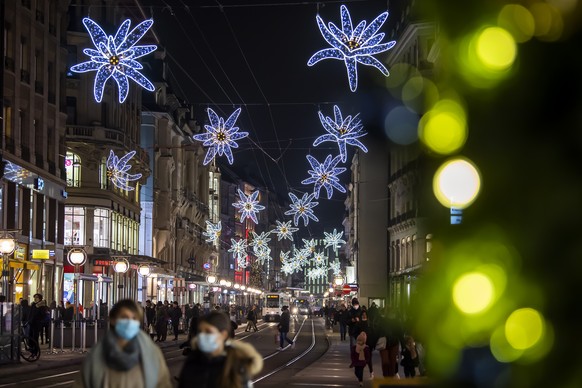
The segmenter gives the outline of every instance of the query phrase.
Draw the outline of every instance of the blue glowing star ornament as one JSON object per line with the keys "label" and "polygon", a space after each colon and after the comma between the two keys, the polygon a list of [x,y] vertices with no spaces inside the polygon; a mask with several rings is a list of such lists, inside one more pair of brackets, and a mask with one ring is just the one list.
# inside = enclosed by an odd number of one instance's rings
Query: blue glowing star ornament
{"label": "blue glowing star ornament", "polygon": [[205,241],[211,243],[215,243],[219,238],[221,234],[222,227],[221,226],[221,221],[215,224],[207,220],[206,223],[207,227],[205,232],[203,232],[203,236],[206,237]]}
{"label": "blue glowing star ornament", "polygon": [[277,220],[276,223],[277,223],[277,227],[270,233],[276,233],[278,238],[278,241],[285,239],[293,240],[292,233],[297,232],[299,229],[291,226],[291,221],[281,222]]}
{"label": "blue glowing star ornament", "polygon": [[232,205],[239,210],[237,212],[241,213],[240,220],[242,224],[248,216],[255,224],[258,224],[257,214],[260,210],[264,210],[266,208],[263,206],[258,204],[259,201],[257,199],[259,194],[258,190],[247,196],[238,188],[238,194],[241,200],[236,202]]}
{"label": "blue glowing star ornament", "polygon": [[339,183],[339,178],[336,176],[347,169],[343,167],[336,167],[341,159],[341,154],[332,159],[331,155],[327,156],[323,163],[320,164],[315,158],[310,155],[306,155],[312,169],[307,172],[312,176],[300,182],[303,184],[314,184],[314,192],[315,198],[319,198],[320,190],[323,186],[326,190],[328,200],[332,197],[334,188],[344,194],[347,190],[341,185]]}
{"label": "blue glowing star ornament", "polygon": [[132,166],[128,163],[132,157],[136,154],[136,151],[131,151],[121,158],[118,158],[111,149],[109,156],[106,162],[107,172],[107,176],[116,187],[122,190],[133,191],[134,187],[130,186],[130,182],[139,180],[142,177],[142,173],[134,174],[129,174],[128,172]]}
{"label": "blue glowing star ornament", "polygon": [[97,71],[94,84],[94,97],[97,102],[101,102],[106,82],[112,77],[117,83],[119,90],[119,103],[123,103],[127,97],[129,89],[128,78],[133,80],[148,91],[155,91],[154,85],[139,71],[144,67],[136,60],[156,50],[157,45],[135,45],[153,25],[153,20],[146,20],[136,26],[133,30],[129,31],[131,20],[125,20],[118,29],[115,36],[105,34],[101,27],[89,18],[84,18],[83,23],[89,34],[96,49],[87,48],[82,51],[92,58],[88,61],[72,66],[71,71],[78,73],[83,73],[91,71]]}
{"label": "blue glowing star ornament", "polygon": [[205,125],[206,133],[194,135],[193,137],[195,140],[203,142],[203,146],[209,147],[205,158],[203,164],[206,165],[212,161],[217,153],[219,156],[226,155],[229,164],[233,165],[233,156],[231,148],[238,148],[236,141],[248,136],[249,132],[239,132],[239,128],[234,126],[237,119],[241,112],[241,108],[236,109],[229,117],[226,121],[220,117],[210,108],[208,108],[208,113],[210,124]]}
{"label": "blue glowing star ornament", "polygon": [[246,239],[234,240],[236,239],[231,239],[231,248],[227,251],[233,253],[233,256],[238,260],[246,259],[247,253],[246,251],[248,246],[247,244],[247,240]]}
{"label": "blue glowing star ornament", "polygon": [[318,112],[320,121],[323,126],[328,133],[319,137],[314,141],[313,145],[316,146],[324,142],[336,142],[338,145],[342,163],[347,162],[347,154],[346,145],[349,145],[359,147],[363,152],[368,152],[367,148],[357,139],[366,135],[366,132],[363,131],[363,127],[360,119],[358,118],[359,114],[353,117],[349,114],[347,117],[343,118],[341,111],[338,106],[334,106],[334,120],[330,117],[326,117],[320,112]]}
{"label": "blue glowing star ornament", "polygon": [[318,202],[313,202],[315,195],[314,193],[308,194],[305,192],[300,200],[294,193],[289,193],[289,196],[292,201],[290,205],[291,210],[286,211],[284,215],[293,215],[294,226],[297,226],[300,218],[303,219],[304,225],[307,226],[310,218],[311,219],[316,222],[320,220],[314,215],[313,208],[318,205]]}
{"label": "blue glowing star ornament", "polygon": [[323,232],[325,236],[324,240],[325,248],[330,247],[335,250],[339,249],[342,245],[346,243],[345,241],[341,239],[343,235],[343,231],[339,232],[338,233],[336,229],[334,229],[332,233]]}
{"label": "blue glowing star ornament", "polygon": [[322,60],[327,59],[332,59],[343,60],[347,69],[349,84],[352,92],[356,91],[358,82],[357,73],[357,63],[374,67],[381,71],[387,77],[389,73],[385,66],[373,56],[391,49],[397,43],[393,41],[385,43],[380,43],[385,35],[384,33],[376,34],[388,18],[388,12],[382,13],[366,27],[366,20],[361,21],[354,29],[349,12],[346,6],[341,5],[341,29],[331,22],[326,26],[319,14],[316,19],[321,33],[326,42],[333,47],[321,50],[314,54],[308,61],[308,66],[312,66]]}

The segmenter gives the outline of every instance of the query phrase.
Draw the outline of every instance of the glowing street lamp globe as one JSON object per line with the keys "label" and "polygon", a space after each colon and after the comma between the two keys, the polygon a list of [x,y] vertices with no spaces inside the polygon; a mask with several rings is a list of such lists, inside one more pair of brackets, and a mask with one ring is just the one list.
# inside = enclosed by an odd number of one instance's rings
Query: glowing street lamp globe
{"label": "glowing street lamp globe", "polygon": [[84,264],[86,260],[87,256],[85,251],[83,249],[79,248],[74,248],[69,251],[67,255],[67,258],[70,263],[75,266],[80,266]]}
{"label": "glowing street lamp globe", "polygon": [[228,281],[226,281],[225,286],[229,288],[232,286],[232,282]]}
{"label": "glowing street lamp globe", "polygon": [[240,289],[241,288],[240,284],[236,283],[238,284],[234,284],[234,288],[236,289]]}
{"label": "glowing street lamp globe", "polygon": [[213,284],[216,283],[217,279],[217,277],[213,275],[208,275],[206,280],[209,284]]}
{"label": "glowing street lamp globe", "polygon": [[114,263],[114,271],[117,273],[124,273],[128,271],[129,269],[129,263],[127,260],[123,259],[122,259]]}
{"label": "glowing street lamp globe", "polygon": [[9,235],[0,238],[0,253],[4,255],[8,255],[12,254],[15,250],[17,245],[15,239]]}
{"label": "glowing street lamp globe", "polygon": [[219,281],[219,285],[221,286],[225,286],[226,284],[226,280],[222,279]]}
{"label": "glowing street lamp globe", "polygon": [[334,279],[334,284],[339,287],[340,285],[341,287],[344,283],[344,281],[343,276],[336,276]]}
{"label": "glowing street lamp globe", "polygon": [[149,276],[151,272],[151,267],[150,269],[149,265],[140,265],[138,268],[138,272],[141,276],[145,277]]}
{"label": "glowing street lamp globe", "polygon": [[240,289],[244,291],[245,289],[246,291],[246,286],[242,285],[241,285]]}

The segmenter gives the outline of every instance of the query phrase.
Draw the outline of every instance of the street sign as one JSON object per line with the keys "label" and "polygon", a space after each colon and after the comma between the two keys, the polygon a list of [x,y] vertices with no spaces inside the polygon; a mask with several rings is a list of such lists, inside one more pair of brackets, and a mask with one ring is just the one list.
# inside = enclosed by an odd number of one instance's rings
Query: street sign
{"label": "street sign", "polygon": [[33,249],[32,252],[32,257],[33,259],[37,259],[46,260],[50,258],[50,251],[48,250],[43,250]]}
{"label": "street sign", "polygon": [[352,290],[349,284],[345,284],[342,289],[344,295],[349,295]]}

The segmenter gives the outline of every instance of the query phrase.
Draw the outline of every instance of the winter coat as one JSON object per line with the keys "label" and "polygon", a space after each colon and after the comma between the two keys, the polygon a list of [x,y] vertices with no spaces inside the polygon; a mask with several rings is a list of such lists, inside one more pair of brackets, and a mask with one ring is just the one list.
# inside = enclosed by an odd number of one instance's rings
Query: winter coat
{"label": "winter coat", "polygon": [[371,351],[369,347],[367,346],[365,347],[364,352],[365,360],[359,360],[359,355],[356,351],[356,347],[355,345],[351,347],[351,357],[352,365],[355,366],[366,366],[371,360]]}
{"label": "winter coat", "polygon": [[288,310],[286,310],[281,314],[280,319],[280,321],[278,325],[279,332],[286,333],[288,333],[290,328],[290,314]]}
{"label": "winter coat", "polygon": [[349,327],[349,335],[353,337],[357,337],[360,333],[361,332],[360,323],[362,312],[362,311],[361,307],[357,309],[356,309],[352,307],[349,311],[348,314],[348,318],[347,322]]}
{"label": "winter coat", "polygon": [[183,366],[179,379],[179,388],[186,388],[194,387],[199,388],[239,388],[226,383],[220,384],[228,356],[234,357],[235,362],[232,368],[231,372],[234,379],[240,382],[239,387],[244,387],[243,383],[259,372],[263,366],[263,357],[256,351],[252,345],[238,341],[227,341],[224,355],[210,358],[196,347],[196,340],[192,339],[192,350]]}
{"label": "winter coat", "polygon": [[170,318],[174,324],[178,323],[180,319],[182,316],[182,312],[180,308],[178,307],[174,308],[173,306],[172,308],[170,308],[169,314]]}
{"label": "winter coat", "polygon": [[254,322],[256,322],[257,318],[256,316],[256,312],[253,310],[249,310],[248,314],[247,315],[247,320]]}

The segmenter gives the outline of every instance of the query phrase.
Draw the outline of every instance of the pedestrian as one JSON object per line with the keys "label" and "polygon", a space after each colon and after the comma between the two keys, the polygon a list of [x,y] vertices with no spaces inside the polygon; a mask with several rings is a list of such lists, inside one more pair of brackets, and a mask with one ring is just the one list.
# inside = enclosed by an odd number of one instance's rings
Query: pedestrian
{"label": "pedestrian", "polygon": [[[46,337],[47,345],[50,341],[50,336],[48,330],[44,330],[47,325],[47,315],[49,324],[50,322],[50,314],[47,303],[43,298],[42,294],[34,294],[33,297],[34,301],[31,306],[30,316],[31,326],[31,334],[32,338],[40,344],[44,344],[45,334],[46,331]],[[40,342],[38,341],[40,336]]]}
{"label": "pedestrian", "polygon": [[168,312],[166,306],[163,305],[161,301],[158,301],[156,309],[156,342],[163,342],[166,340],[167,334]]}
{"label": "pedestrian", "polygon": [[179,323],[182,316],[182,311],[178,304],[178,302],[174,301],[173,303],[173,307],[171,307],[169,313],[172,325],[173,332],[174,336],[174,341],[178,341]]}
{"label": "pedestrian", "polygon": [[190,322],[189,330],[188,335],[188,342],[194,337],[197,335],[198,322],[200,318],[201,312],[201,307],[200,303],[197,303],[192,309],[192,316]]}
{"label": "pedestrian", "polygon": [[257,333],[258,329],[256,325],[257,320],[256,307],[254,304],[249,311],[246,318],[247,318],[247,326],[245,330],[246,333],[252,329]]}
{"label": "pedestrian", "polygon": [[351,347],[351,356],[352,364],[354,368],[354,372],[358,380],[360,388],[363,386],[363,372],[366,365],[371,366],[371,353],[370,349],[366,343],[367,337],[366,332],[361,332],[358,336],[356,340],[356,344]]}
{"label": "pedestrian", "polygon": [[156,312],[155,308],[152,303],[151,300],[146,300],[145,314],[146,318],[146,327],[147,331],[152,339],[154,338],[155,332],[155,320]]}
{"label": "pedestrian", "polygon": [[403,367],[405,376],[407,378],[414,378],[416,375],[416,369],[420,365],[418,352],[416,346],[413,336],[405,336],[405,345],[401,352],[402,358],[400,363]]}
{"label": "pedestrian", "polygon": [[21,308],[21,322],[23,329],[24,333],[27,337],[31,335],[31,306],[29,306],[28,300],[24,299],[25,300],[22,300],[20,304]]}
{"label": "pedestrian", "polygon": [[346,340],[347,328],[348,312],[346,308],[345,304],[342,303],[339,309],[336,313],[334,320],[339,323],[340,333],[340,341],[342,341]]}
{"label": "pedestrian", "polygon": [[202,388],[245,388],[252,385],[251,377],[257,374],[262,369],[263,363],[262,357],[250,344],[239,341],[229,341],[229,334],[231,321],[225,313],[218,311],[213,311],[199,320],[198,333],[191,342],[192,349],[182,369],[179,379],[179,388],[197,387]]}
{"label": "pedestrian", "polygon": [[284,343],[286,340],[290,344],[292,349],[296,348],[295,347],[295,342],[288,338],[288,334],[290,327],[290,316],[288,306],[282,306],[282,313],[280,317],[280,321],[278,325],[279,335],[279,346],[278,350],[282,352]]}
{"label": "pedestrian", "polygon": [[396,313],[387,306],[385,310],[384,316],[377,317],[376,330],[378,338],[385,337],[386,339],[386,344],[385,348],[379,351],[381,359],[383,377],[394,377],[398,372],[398,364],[397,359],[403,331],[401,323],[396,317]]}
{"label": "pedestrian", "polygon": [[348,316],[348,333],[350,337],[350,347],[354,346],[356,341],[356,337],[360,334],[361,329],[360,328],[360,322],[362,311],[360,308],[359,302],[357,298],[352,298],[352,307],[349,311]]}
{"label": "pedestrian", "polygon": [[161,351],[141,329],[141,324],[143,320],[142,309],[133,300],[121,300],[113,306],[110,312],[110,329],[105,335],[92,349],[81,366],[81,373],[73,385],[74,388],[128,387],[159,388],[171,388],[172,384],[169,371]]}

